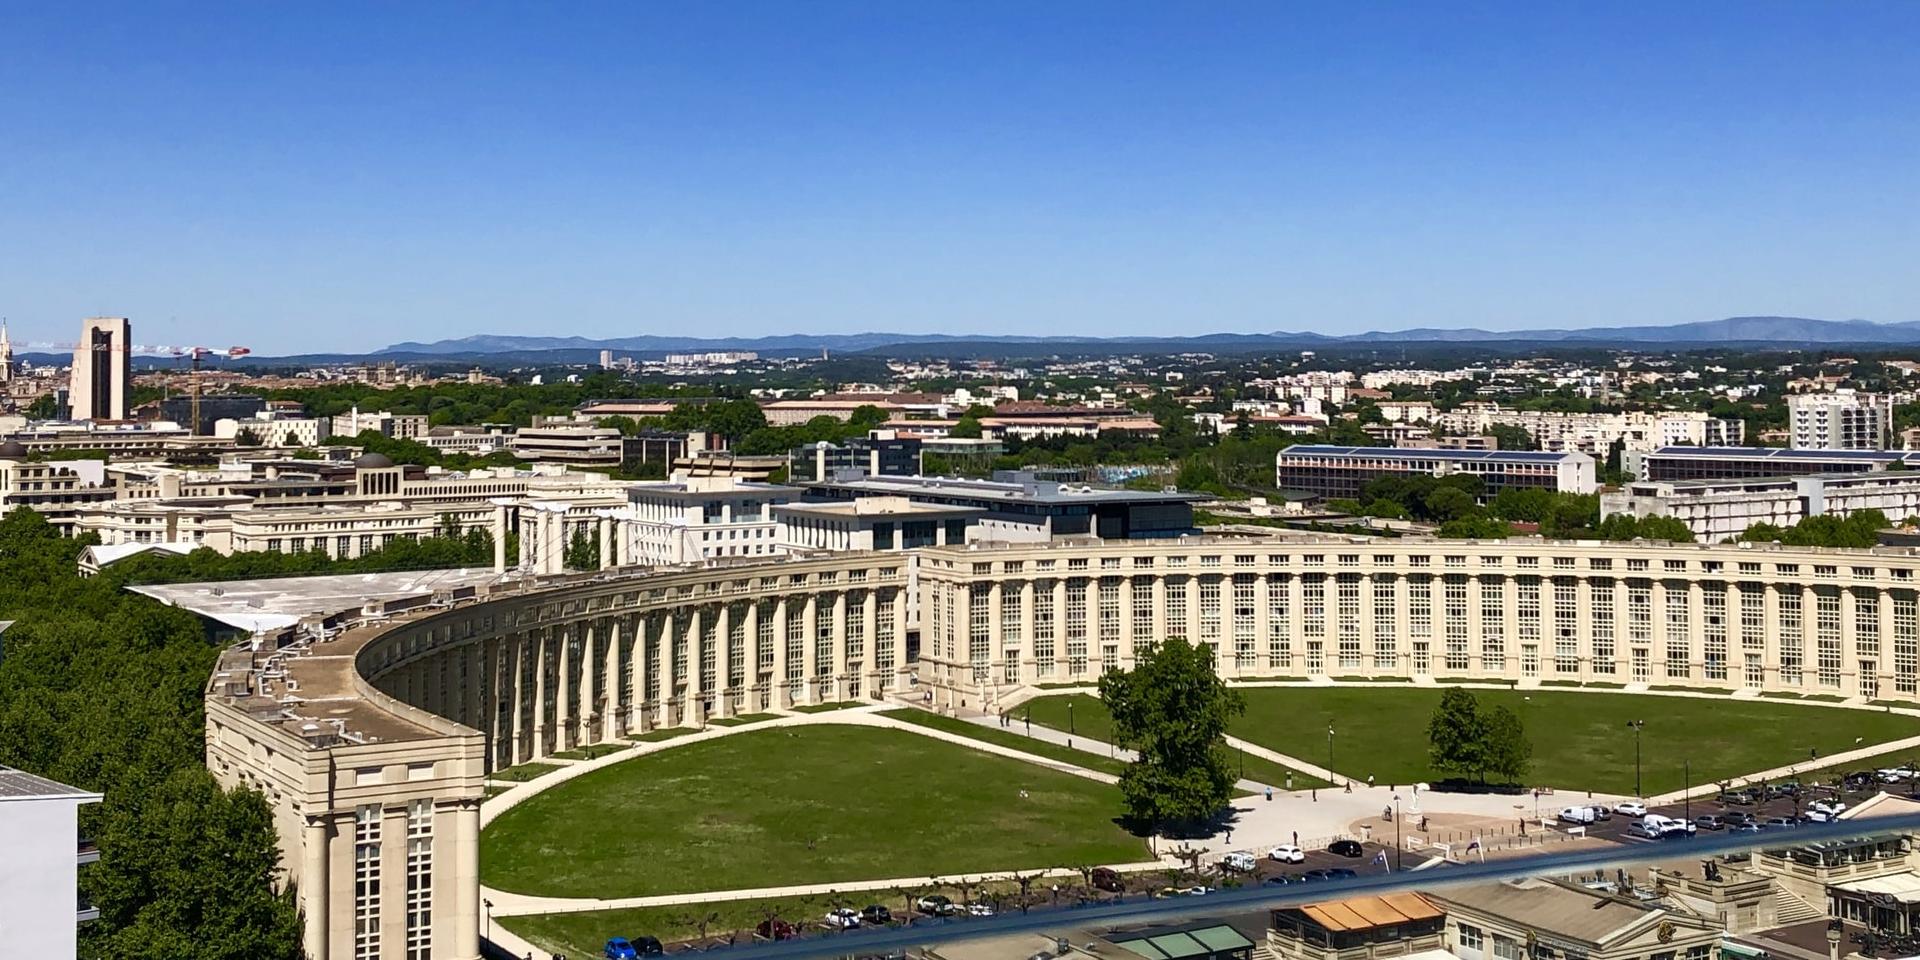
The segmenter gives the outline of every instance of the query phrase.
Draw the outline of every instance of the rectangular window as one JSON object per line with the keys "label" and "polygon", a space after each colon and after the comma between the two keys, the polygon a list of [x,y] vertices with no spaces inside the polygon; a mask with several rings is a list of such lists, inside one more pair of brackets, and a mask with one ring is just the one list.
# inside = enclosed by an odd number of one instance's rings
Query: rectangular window
{"label": "rectangular window", "polygon": [[1815,634],[1818,678],[1819,686],[1837,688],[1841,683],[1840,673],[1842,660],[1840,598],[1837,588],[1817,586],[1814,590],[1815,600]]}
{"label": "rectangular window", "polygon": [[1270,670],[1283,671],[1291,668],[1291,652],[1292,626],[1290,617],[1292,578],[1287,574],[1272,574],[1267,579],[1269,628],[1268,639],[1268,666]]}
{"label": "rectangular window", "polygon": [[354,955],[357,960],[379,960],[381,949],[380,929],[382,809],[377,803],[355,807],[354,842],[355,860],[354,912],[355,922]]}
{"label": "rectangular window", "polygon": [[1388,573],[1375,576],[1373,584],[1373,624],[1374,670],[1391,671],[1398,668],[1398,652],[1397,621],[1398,613],[1398,583],[1396,578]]}
{"label": "rectangular window", "polygon": [[1067,580],[1065,615],[1063,625],[1065,629],[1069,673],[1076,676],[1084,674],[1088,667],[1088,625],[1087,594],[1090,580],[1085,577],[1072,577]]}
{"label": "rectangular window", "polygon": [[1053,675],[1055,663],[1055,636],[1054,625],[1055,613],[1054,580],[1039,580],[1035,581],[1033,611],[1033,647],[1036,671],[1044,677]]}
{"label": "rectangular window", "polygon": [[1729,632],[1726,583],[1722,582],[1702,583],[1702,657],[1704,677],[1709,680],[1726,681],[1727,675]]}
{"label": "rectangular window", "polygon": [[1595,675],[1611,676],[1615,671],[1614,579],[1606,577],[1591,578],[1588,583],[1588,605],[1591,637],[1590,668]]}
{"label": "rectangular window", "polygon": [[1446,574],[1443,579],[1443,608],[1444,657],[1445,669],[1452,671],[1464,671],[1469,669],[1470,657],[1468,627],[1468,591],[1467,576],[1460,574]]}
{"label": "rectangular window", "polygon": [[433,802],[429,799],[409,801],[407,818],[408,836],[406,909],[406,960],[432,960]]}
{"label": "rectangular window", "polygon": [[1891,600],[1894,680],[1896,692],[1914,694],[1920,690],[1916,683],[1920,681],[1920,633],[1916,633],[1916,599],[1913,593],[1906,591],[1893,592]]}
{"label": "rectangular window", "polygon": [[[1256,591],[1257,575],[1250,573],[1237,573],[1232,576],[1231,587],[1232,591],[1230,617],[1231,629],[1234,645],[1236,668],[1242,671],[1252,671],[1258,668],[1257,641],[1255,633],[1257,622]],[[1115,603],[1117,607],[1117,586]]]}
{"label": "rectangular window", "polygon": [[1481,616],[1481,653],[1483,669],[1496,674],[1505,670],[1505,624],[1504,619],[1506,584],[1504,578],[1497,576],[1482,576],[1480,586]]}
{"label": "rectangular window", "polygon": [[1689,587],[1687,581],[1663,581],[1662,589],[1666,610],[1665,626],[1666,660],[1666,677],[1685,679],[1690,676],[1690,631],[1693,621],[1690,611]]}
{"label": "rectangular window", "polygon": [[1153,619],[1154,614],[1153,595],[1153,576],[1134,576],[1130,582],[1131,613],[1133,637],[1136,646],[1149,642],[1154,638]]}
{"label": "rectangular window", "polygon": [[1325,636],[1325,616],[1326,602],[1324,574],[1308,574],[1301,577],[1301,609],[1303,633],[1308,636]]}
{"label": "rectangular window", "polygon": [[1778,609],[1777,621],[1779,633],[1779,666],[1781,683],[1790,686],[1803,685],[1804,645],[1804,624],[1803,591],[1799,586],[1781,586],[1776,588]]}

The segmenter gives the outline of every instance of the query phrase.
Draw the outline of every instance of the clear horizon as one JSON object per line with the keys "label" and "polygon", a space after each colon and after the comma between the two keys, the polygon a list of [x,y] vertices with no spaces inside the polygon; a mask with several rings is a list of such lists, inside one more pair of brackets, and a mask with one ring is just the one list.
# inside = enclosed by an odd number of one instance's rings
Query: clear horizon
{"label": "clear horizon", "polygon": [[86,315],[129,315],[141,345],[247,345],[260,355],[357,351],[473,335],[746,337],[866,332],[1110,336],[1475,327],[1490,330],[1675,324],[1750,315],[1912,322],[1912,266],[1920,249],[1920,63],[1908,51],[1920,14],[1914,4],[1700,3],[1673,10],[1506,3],[1447,6],[1248,5],[750,3],[674,6],[340,5],[310,10],[126,4],[0,11],[0,82],[25,94],[0,103],[12,155],[0,171],[0,307],[20,352],[60,352]]}

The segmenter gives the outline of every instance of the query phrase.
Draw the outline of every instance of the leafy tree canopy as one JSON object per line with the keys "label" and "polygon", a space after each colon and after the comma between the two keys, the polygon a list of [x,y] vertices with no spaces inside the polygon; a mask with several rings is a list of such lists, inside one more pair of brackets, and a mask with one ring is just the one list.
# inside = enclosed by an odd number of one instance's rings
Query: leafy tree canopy
{"label": "leafy tree canopy", "polygon": [[1139,752],[1122,776],[1120,786],[1130,818],[1145,824],[1201,822],[1215,815],[1229,799],[1235,779],[1223,738],[1230,720],[1245,712],[1244,699],[1216,674],[1210,649],[1173,636],[1138,657],[1133,670],[1108,672],[1100,680],[1100,696],[1112,715],[1117,742]]}

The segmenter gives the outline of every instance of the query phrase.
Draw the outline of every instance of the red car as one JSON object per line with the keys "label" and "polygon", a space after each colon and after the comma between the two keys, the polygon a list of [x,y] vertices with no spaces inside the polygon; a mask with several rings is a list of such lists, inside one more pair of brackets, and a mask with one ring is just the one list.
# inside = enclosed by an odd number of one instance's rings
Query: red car
{"label": "red car", "polygon": [[773,917],[762,921],[756,928],[757,935],[764,939],[779,941],[794,938],[797,934],[795,928],[788,922],[777,917]]}

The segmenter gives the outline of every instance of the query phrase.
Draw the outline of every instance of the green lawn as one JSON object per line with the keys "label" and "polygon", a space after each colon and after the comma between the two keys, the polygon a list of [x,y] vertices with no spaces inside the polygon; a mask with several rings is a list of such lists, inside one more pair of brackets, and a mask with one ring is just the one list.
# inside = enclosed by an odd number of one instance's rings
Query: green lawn
{"label": "green lawn", "polygon": [[490,779],[515,782],[525,782],[558,769],[561,765],[542,762],[530,762],[495,771],[489,775]]}
{"label": "green lawn", "polygon": [[701,732],[698,728],[684,727],[661,727],[644,733],[628,735],[629,740],[644,742],[657,742]]}
{"label": "green lawn", "polygon": [[1024,751],[1084,768],[1117,776],[1122,773],[1126,765],[1124,761],[1110,758],[1104,753],[1094,753],[1022,735],[1019,724],[1010,729],[987,727],[956,718],[912,708],[885,711],[882,715],[929,728],[951,732],[977,740]]}
{"label": "green lawn", "polygon": [[630,748],[630,744],[607,743],[589,745],[568,750],[555,752],[553,756],[560,759],[585,760],[592,760],[621,750]]}
{"label": "green lawn", "polygon": [[793,708],[796,712],[805,713],[821,713],[864,706],[868,705],[868,701],[851,700],[799,706]]}
{"label": "green lawn", "polygon": [[708,722],[713,725],[726,726],[739,726],[759,722],[777,719],[777,715],[769,713],[750,713],[724,718],[716,718]]}
{"label": "green lawn", "polygon": [[897,730],[825,725],[749,731],[626,761],[575,778],[527,800],[495,819],[483,834],[482,881],[491,886],[527,894],[607,898],[817,882],[967,873],[1038,866],[1133,861],[1146,856],[1145,844],[1111,822],[1122,807],[1117,789],[1082,778]]}
{"label": "green lawn", "polygon": [[[1680,788],[1686,762],[1696,783],[1737,776],[1805,759],[1812,748],[1825,755],[1853,747],[1856,736],[1869,744],[1920,734],[1920,718],[1774,701],[1656,697],[1606,692],[1474,690],[1482,705],[1504,704],[1520,713],[1534,747],[1534,765],[1528,783],[1629,794],[1634,788],[1634,738],[1625,723],[1633,718],[1647,721],[1642,744],[1642,781],[1648,794]],[[1437,689],[1353,688],[1272,689],[1242,689],[1249,710],[1231,728],[1236,736],[1358,778],[1372,775],[1382,784],[1439,779],[1426,763],[1426,723],[1442,692]],[[1111,720],[1096,697],[1078,695],[1038,698],[1015,710],[1021,716],[1031,707],[1035,723],[1067,728],[1067,700],[1073,700],[1073,727],[1084,735],[1106,738]],[[1327,727],[1335,728],[1332,763],[1328,762]]]}

